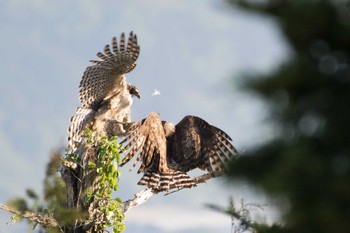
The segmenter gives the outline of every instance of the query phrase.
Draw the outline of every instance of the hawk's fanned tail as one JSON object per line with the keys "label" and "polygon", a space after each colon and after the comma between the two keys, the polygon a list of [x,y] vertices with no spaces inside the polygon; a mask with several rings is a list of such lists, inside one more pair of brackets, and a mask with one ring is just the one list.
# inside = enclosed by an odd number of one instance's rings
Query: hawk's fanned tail
{"label": "hawk's fanned tail", "polygon": [[90,124],[93,118],[96,111],[92,109],[82,108],[78,107],[76,110],[76,114],[70,118],[70,125],[68,129],[68,148],[69,152],[73,152],[76,148],[76,144],[81,142],[80,141],[85,129],[86,129],[86,126]]}
{"label": "hawk's fanned tail", "polygon": [[138,183],[138,185],[143,185],[153,189],[154,190],[159,192],[162,191],[167,191],[171,189],[188,188],[190,188],[196,186],[196,182],[192,179],[185,173],[180,171],[171,171],[167,172],[151,171],[147,171],[143,176]]}

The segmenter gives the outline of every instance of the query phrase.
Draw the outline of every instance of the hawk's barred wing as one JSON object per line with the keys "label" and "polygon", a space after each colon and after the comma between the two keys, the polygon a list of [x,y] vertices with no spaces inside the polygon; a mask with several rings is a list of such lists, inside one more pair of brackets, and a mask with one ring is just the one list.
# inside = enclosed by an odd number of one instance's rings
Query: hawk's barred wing
{"label": "hawk's barred wing", "polygon": [[140,49],[137,42],[137,37],[131,31],[126,46],[125,43],[125,37],[124,33],[121,35],[119,48],[117,43],[117,39],[113,36],[112,43],[112,51],[109,45],[106,45],[104,49],[104,53],[98,52],[97,56],[101,59],[97,61],[91,61],[94,65],[87,67],[80,83],[80,100],[84,108],[96,108],[104,98],[112,92],[114,88],[118,88],[117,86],[120,78],[124,78],[123,74],[130,72],[136,65],[135,63],[139,55]]}
{"label": "hawk's barred wing", "polygon": [[138,172],[144,172],[151,168],[163,172],[167,171],[168,167],[167,165],[166,150],[166,139],[162,123],[157,113],[150,113],[148,117],[140,122],[136,123],[131,127],[129,135],[120,143],[127,148],[126,156],[123,160],[122,165],[123,165],[132,159],[136,155],[137,155],[136,159],[132,166],[133,169],[137,163],[137,162],[141,161],[141,165]]}
{"label": "hawk's barred wing", "polygon": [[142,163],[137,173],[143,172],[144,174],[138,183],[140,185],[144,185],[156,191],[165,191],[176,188],[189,188],[195,186],[195,182],[184,172],[175,170],[169,167],[167,162],[166,145],[166,136],[164,126],[158,114],[154,113],[150,113],[148,117],[140,122],[135,123],[130,129],[129,134],[121,143],[125,147],[127,148],[126,152],[126,156],[123,160],[122,166],[129,161],[135,156],[138,155],[132,166],[132,169],[138,162]]}
{"label": "hawk's barred wing", "polygon": [[170,122],[162,122],[157,113],[151,113],[147,118],[131,127],[129,135],[120,143],[129,149],[126,150],[126,156],[123,161],[123,165],[137,155],[136,159],[132,166],[133,168],[139,160],[141,164],[139,171],[145,173],[139,182],[140,185],[146,185],[155,190],[162,191],[174,188],[191,187],[195,185],[195,181],[189,177],[186,173],[191,170],[198,168],[206,170],[214,176],[220,174],[226,162],[236,157],[238,153],[231,143],[231,138],[224,132],[220,129],[209,124],[201,118],[193,116],[185,116],[173,129]]}
{"label": "hawk's barred wing", "polygon": [[216,127],[211,125],[201,118],[194,116],[186,116],[177,124],[174,135],[168,139],[168,152],[169,161],[171,161],[171,167],[176,167],[176,169],[186,172],[196,168],[206,170],[211,173],[220,172],[228,161],[234,158],[239,154],[231,143],[232,139],[223,131]]}

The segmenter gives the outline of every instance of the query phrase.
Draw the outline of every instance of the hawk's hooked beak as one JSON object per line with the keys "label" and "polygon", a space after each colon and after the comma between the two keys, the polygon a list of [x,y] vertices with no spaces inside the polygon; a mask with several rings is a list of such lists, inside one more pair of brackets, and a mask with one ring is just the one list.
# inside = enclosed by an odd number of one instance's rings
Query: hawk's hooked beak
{"label": "hawk's hooked beak", "polygon": [[140,99],[140,91],[139,93],[138,89],[134,88],[131,90],[131,94],[134,96],[135,96]]}

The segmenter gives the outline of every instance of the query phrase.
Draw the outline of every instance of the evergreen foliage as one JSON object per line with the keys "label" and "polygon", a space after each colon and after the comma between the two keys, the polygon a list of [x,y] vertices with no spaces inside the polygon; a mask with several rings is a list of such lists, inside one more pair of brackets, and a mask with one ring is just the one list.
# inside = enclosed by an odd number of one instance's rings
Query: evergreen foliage
{"label": "evergreen foliage", "polygon": [[235,180],[242,179],[262,189],[272,196],[282,196],[286,198],[288,209],[283,219],[283,227],[269,226],[262,227],[256,232],[328,232],[348,232],[350,228],[350,71],[350,1],[314,0],[310,1],[294,0],[239,1],[231,0],[232,4],[255,13],[262,14],[275,18],[293,50],[293,54],[288,61],[271,73],[252,77],[246,77],[245,84],[246,89],[255,93],[269,104],[270,110],[270,121],[274,124],[276,134],[273,140],[260,147],[248,152],[237,161],[231,164],[229,170],[229,179]]}

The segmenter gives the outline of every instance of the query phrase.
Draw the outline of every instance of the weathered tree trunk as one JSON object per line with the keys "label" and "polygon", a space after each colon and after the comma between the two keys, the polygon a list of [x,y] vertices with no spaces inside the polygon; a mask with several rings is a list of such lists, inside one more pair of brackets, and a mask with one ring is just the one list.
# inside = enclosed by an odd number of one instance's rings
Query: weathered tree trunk
{"label": "weathered tree trunk", "polygon": [[92,163],[97,164],[97,148],[94,146],[87,146],[83,145],[78,151],[79,162],[75,163],[71,163],[71,166],[63,166],[61,173],[61,175],[66,184],[67,198],[67,207],[81,213],[81,219],[75,221],[74,223],[64,227],[64,233],[96,233],[103,232],[103,227],[101,223],[103,223],[105,216],[99,213],[99,208],[101,200],[95,200],[93,193],[94,194],[98,188],[98,183],[101,179],[95,169],[91,169],[88,164]]}

